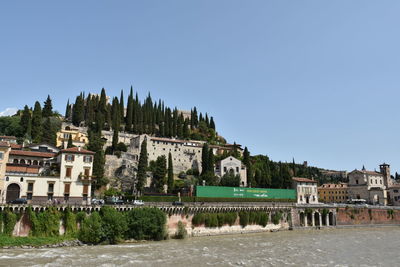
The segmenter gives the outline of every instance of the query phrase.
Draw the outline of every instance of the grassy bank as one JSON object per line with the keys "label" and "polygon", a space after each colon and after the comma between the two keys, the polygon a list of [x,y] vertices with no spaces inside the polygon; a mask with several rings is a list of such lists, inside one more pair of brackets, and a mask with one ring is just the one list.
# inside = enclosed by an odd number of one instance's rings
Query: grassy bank
{"label": "grassy bank", "polygon": [[46,245],[50,245],[62,243],[62,242],[71,240],[75,240],[77,238],[70,238],[59,236],[61,237],[16,237],[4,236],[0,236],[0,247],[22,246],[32,246],[37,247]]}

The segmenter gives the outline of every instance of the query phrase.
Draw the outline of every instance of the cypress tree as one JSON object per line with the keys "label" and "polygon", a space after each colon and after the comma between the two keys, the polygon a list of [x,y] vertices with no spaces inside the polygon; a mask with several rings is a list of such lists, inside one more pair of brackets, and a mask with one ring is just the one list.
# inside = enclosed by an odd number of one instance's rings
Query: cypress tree
{"label": "cypress tree", "polygon": [[125,129],[128,132],[132,132],[133,114],[133,89],[131,86],[131,90],[129,96],[128,95],[127,110],[125,124],[126,124]]}
{"label": "cypress tree", "polygon": [[121,90],[119,105],[120,104],[119,110],[120,112],[120,121],[119,119],[120,123],[121,123],[125,121],[124,112],[125,114],[124,108],[125,110],[124,103],[124,99],[123,90]]}
{"label": "cypress tree", "polygon": [[201,174],[203,175],[204,174],[209,170],[208,166],[209,160],[208,149],[209,151],[208,145],[206,142],[203,146],[202,151],[202,161],[201,166],[202,164],[202,170]]}
{"label": "cypress tree", "polygon": [[207,168],[208,166],[208,172],[212,173],[214,175],[215,170],[214,169],[214,163],[215,165],[214,158],[214,154],[212,149],[209,149],[208,154],[208,161],[207,166],[208,164]]}
{"label": "cypress tree", "polygon": [[44,101],[44,106],[42,112],[42,117],[45,118],[53,116],[53,112],[52,101],[49,95],[48,96],[45,102]]}
{"label": "cypress tree", "polygon": [[43,125],[43,134],[42,141],[48,144],[56,146],[56,131],[52,125],[50,117],[47,117]]}
{"label": "cypress tree", "polygon": [[189,121],[187,118],[184,122],[183,127],[183,138],[185,139],[189,139],[190,135],[189,126]]}
{"label": "cypress tree", "polygon": [[214,130],[216,129],[215,123],[213,118],[211,115],[210,122],[210,126],[208,126]]}
{"label": "cypress tree", "polygon": [[99,188],[106,185],[108,183],[107,179],[104,178],[104,173],[105,155],[103,150],[103,146],[104,144],[102,139],[101,138],[101,130],[100,128],[100,132],[89,131],[89,142],[88,149],[94,152],[95,152],[93,163],[93,176],[96,180],[96,187]]}
{"label": "cypress tree", "polygon": [[20,122],[20,124],[24,134],[29,138],[31,137],[32,124],[31,123],[31,112],[28,106],[26,104],[23,111]]}
{"label": "cypress tree", "polygon": [[34,143],[39,143],[41,142],[43,129],[42,128],[42,111],[40,103],[37,101],[36,100],[32,116],[32,138]]}
{"label": "cypress tree", "polygon": [[68,120],[70,119],[71,115],[71,107],[69,101],[69,99],[68,99],[66,107],[65,115],[65,119]]}
{"label": "cypress tree", "polygon": [[174,185],[174,181],[173,168],[173,164],[172,157],[171,153],[169,153],[168,158],[168,193],[172,193],[172,192]]}
{"label": "cypress tree", "polygon": [[148,164],[147,145],[147,141],[146,139],[142,142],[141,147],[141,149],[138,166],[137,177],[137,182],[136,189],[139,196],[143,191],[146,180],[146,172]]}
{"label": "cypress tree", "polygon": [[159,193],[163,193],[164,191],[164,186],[166,183],[167,166],[166,159],[165,155],[161,155],[163,156],[159,156],[156,161],[156,165],[155,170],[153,174],[153,183],[155,188]]}
{"label": "cypress tree", "polygon": [[80,126],[80,124],[83,120],[84,122],[84,101],[81,94],[78,96],[77,97],[75,103],[73,107],[72,114],[72,123],[76,126]]}
{"label": "cypress tree", "polygon": [[74,147],[72,137],[72,135],[70,134],[68,139],[67,148],[71,148]]}

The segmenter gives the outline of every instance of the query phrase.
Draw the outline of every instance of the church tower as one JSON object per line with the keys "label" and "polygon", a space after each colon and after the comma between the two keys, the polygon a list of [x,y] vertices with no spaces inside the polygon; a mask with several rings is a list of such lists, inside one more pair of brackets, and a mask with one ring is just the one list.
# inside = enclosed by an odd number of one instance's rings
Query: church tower
{"label": "church tower", "polygon": [[385,163],[384,163],[380,165],[380,172],[383,176],[384,184],[386,186],[386,190],[387,189],[393,185],[393,182],[391,178],[390,171],[390,165]]}

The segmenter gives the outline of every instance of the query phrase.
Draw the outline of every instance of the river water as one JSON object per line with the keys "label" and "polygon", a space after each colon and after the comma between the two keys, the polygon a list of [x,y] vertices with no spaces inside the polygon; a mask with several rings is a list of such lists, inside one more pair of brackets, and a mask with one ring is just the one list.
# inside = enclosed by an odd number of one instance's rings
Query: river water
{"label": "river water", "polygon": [[282,266],[286,265],[295,266],[400,266],[400,226],[384,228],[338,229],[288,231],[273,233],[264,233],[191,238],[184,240],[170,240],[159,242],[148,242],[108,246],[94,246],[40,249],[6,249],[0,250],[0,266],[141,266],[266,266]]}

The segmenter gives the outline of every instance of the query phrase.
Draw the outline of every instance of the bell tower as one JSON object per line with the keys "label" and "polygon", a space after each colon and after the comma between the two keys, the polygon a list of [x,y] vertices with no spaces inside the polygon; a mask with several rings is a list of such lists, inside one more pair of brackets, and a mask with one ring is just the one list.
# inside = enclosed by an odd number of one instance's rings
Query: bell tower
{"label": "bell tower", "polygon": [[384,184],[386,187],[386,189],[392,186],[393,184],[390,173],[390,165],[388,164],[384,163],[380,165],[380,172],[383,176]]}

